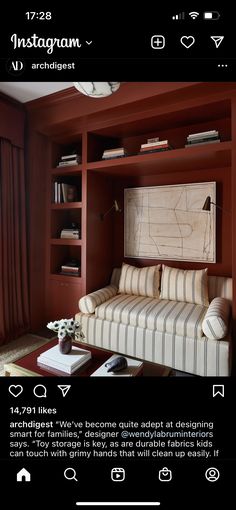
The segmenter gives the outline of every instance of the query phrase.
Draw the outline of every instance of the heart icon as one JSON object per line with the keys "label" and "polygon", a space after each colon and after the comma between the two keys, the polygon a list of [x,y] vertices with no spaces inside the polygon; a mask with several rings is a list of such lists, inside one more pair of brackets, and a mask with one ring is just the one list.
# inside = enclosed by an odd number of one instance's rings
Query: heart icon
{"label": "heart icon", "polygon": [[23,387],[20,385],[12,385],[10,386],[9,386],[8,390],[11,395],[15,397],[18,397],[23,391]]}
{"label": "heart icon", "polygon": [[192,36],[185,36],[181,37],[180,41],[183,46],[188,49],[195,43],[195,38]]}

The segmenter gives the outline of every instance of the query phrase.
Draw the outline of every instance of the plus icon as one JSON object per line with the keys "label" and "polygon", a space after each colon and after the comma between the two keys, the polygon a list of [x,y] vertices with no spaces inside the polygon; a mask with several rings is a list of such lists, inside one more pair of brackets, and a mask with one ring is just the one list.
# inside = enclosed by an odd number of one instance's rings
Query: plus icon
{"label": "plus icon", "polygon": [[163,49],[165,46],[165,37],[162,35],[153,35],[151,39],[151,47],[154,49]]}

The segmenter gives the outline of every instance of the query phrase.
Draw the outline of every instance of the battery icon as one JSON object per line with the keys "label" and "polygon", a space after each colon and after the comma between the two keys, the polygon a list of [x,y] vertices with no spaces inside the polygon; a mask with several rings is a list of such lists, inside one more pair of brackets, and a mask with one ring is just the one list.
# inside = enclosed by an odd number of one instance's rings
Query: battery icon
{"label": "battery icon", "polygon": [[217,11],[212,11],[210,12],[204,12],[203,14],[203,18],[206,20],[218,20],[220,17],[220,13]]}

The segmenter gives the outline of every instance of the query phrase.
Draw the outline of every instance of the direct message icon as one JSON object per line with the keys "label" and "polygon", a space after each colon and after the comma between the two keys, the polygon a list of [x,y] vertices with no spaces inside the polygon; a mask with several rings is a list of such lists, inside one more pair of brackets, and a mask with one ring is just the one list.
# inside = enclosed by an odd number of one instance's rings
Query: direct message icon
{"label": "direct message icon", "polygon": [[65,397],[70,389],[71,387],[71,385],[57,385],[57,387],[61,390],[63,398],[64,397]]}
{"label": "direct message icon", "polygon": [[164,482],[170,482],[172,479],[172,471],[166,467],[165,467],[160,470],[159,471],[158,475],[159,481]]}

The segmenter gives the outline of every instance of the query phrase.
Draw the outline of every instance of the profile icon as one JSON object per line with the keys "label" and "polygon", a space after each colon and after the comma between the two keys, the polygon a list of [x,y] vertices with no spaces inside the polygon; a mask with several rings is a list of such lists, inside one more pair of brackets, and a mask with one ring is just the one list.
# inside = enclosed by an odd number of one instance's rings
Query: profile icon
{"label": "profile icon", "polygon": [[219,479],[220,475],[220,473],[218,469],[214,467],[210,467],[212,468],[208,468],[205,473],[205,478],[210,482],[215,482]]}

